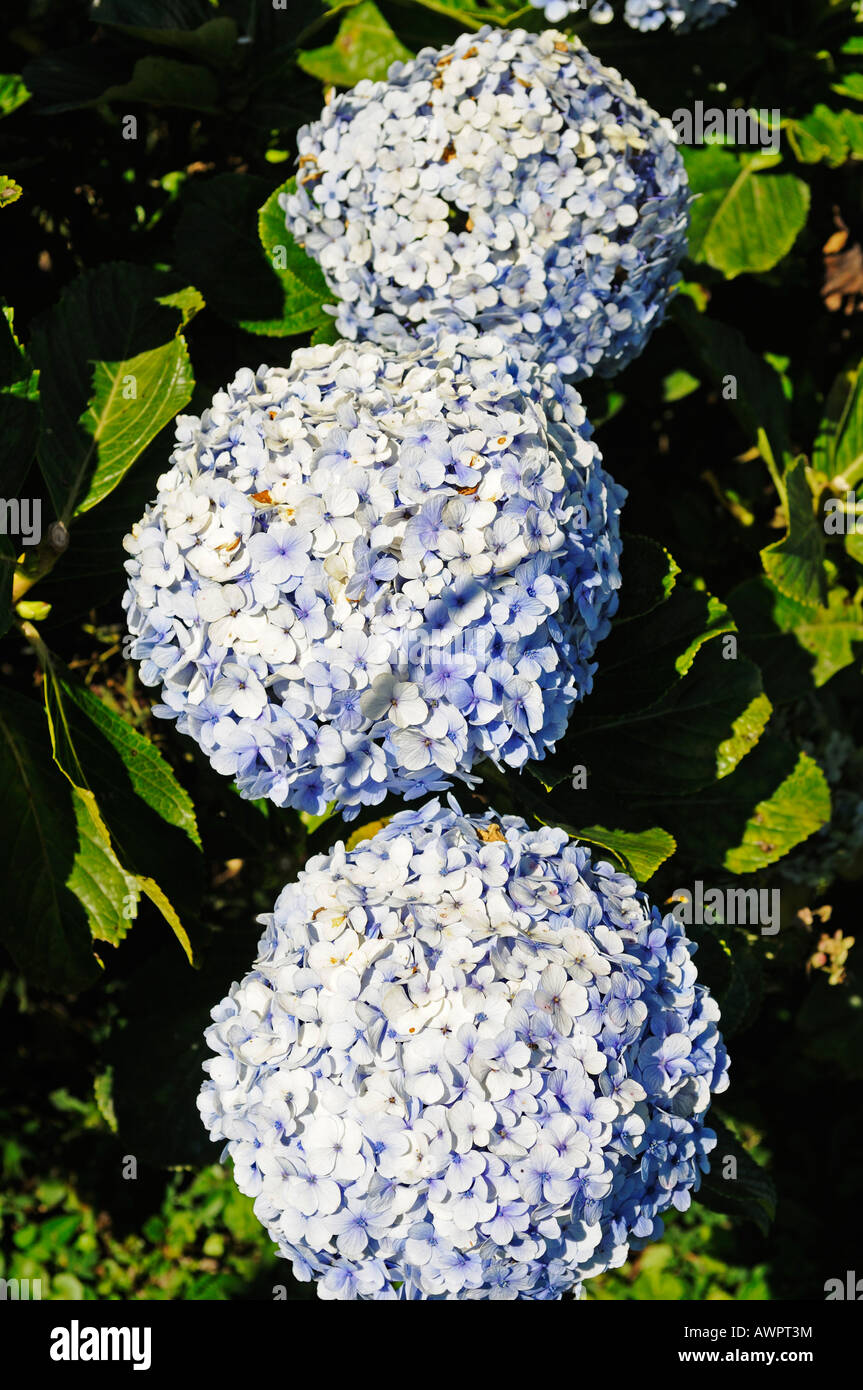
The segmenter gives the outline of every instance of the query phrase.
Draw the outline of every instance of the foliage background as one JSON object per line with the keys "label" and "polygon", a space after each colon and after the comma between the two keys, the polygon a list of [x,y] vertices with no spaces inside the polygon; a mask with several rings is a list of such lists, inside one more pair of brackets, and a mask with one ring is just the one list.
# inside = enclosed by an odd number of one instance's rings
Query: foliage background
{"label": "foliage background", "polygon": [[[272,269],[272,246],[288,243],[272,196],[292,173],[297,128],[318,113],[325,88],[383,74],[391,60],[490,21],[543,28],[542,14],[509,0],[270,5],[263,0],[26,0],[2,21],[0,232],[5,293],[15,321],[0,342],[0,495],[41,500],[45,539],[37,549],[0,535],[1,1002],[6,1050],[2,1107],[2,1276],[43,1279],[43,1297],[241,1299],[313,1296],[292,1281],[207,1141],[194,1110],[208,1009],[251,961],[260,913],[308,856],[344,833],[337,817],[322,822],[242,802],[187,742],[150,717],[151,700],[122,651],[123,535],[141,513],[170,452],[173,414],[201,408],[239,366],[285,362],[295,346],[328,333],[324,282],[299,248],[287,244],[287,270]],[[670,1218],[665,1239],[588,1287],[591,1299],[823,1299],[825,1281],[853,1268],[863,1010],[854,944],[863,860],[862,535],[824,535],[824,504],[863,486],[863,177],[863,28],[850,0],[741,0],[736,14],[705,35],[640,34],[579,19],[570,26],[664,115],[695,104],[780,111],[783,137],[775,158],[715,144],[685,152],[698,201],[682,295],[643,357],[616,380],[582,388],[608,467],[628,488],[623,605],[595,686],[555,757],[520,777],[488,777],[480,798],[576,829],[632,868],[660,903],[686,883],[782,889],[782,930],[771,938],[722,922],[699,930],[701,974],[719,995],[733,1059],[732,1086],[715,1113],[723,1152],[739,1155],[737,1182],[713,1173],[690,1212]],[[132,370],[142,389],[127,403],[118,384]],[[574,763],[588,767],[588,790],[571,789]],[[738,659],[722,656],[726,635],[737,635]],[[69,546],[58,550],[55,517],[68,529]]]}

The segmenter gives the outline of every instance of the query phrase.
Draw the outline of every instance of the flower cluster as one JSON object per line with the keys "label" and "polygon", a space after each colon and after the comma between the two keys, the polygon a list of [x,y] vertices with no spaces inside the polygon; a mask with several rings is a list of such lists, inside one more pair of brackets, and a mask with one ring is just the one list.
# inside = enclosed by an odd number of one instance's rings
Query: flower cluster
{"label": "flower cluster", "polygon": [[200,417],[180,416],[171,469],[159,479],[157,499],[127,538],[127,619],[144,684],[163,687],[156,711],[196,739],[217,771],[235,778],[241,794],[320,813],[335,800],[349,817],[393,791],[414,797],[464,779],[481,756],[514,767],[543,756],[563,733],[572,703],[592,688],[594,646],[607,632],[619,590],[619,513],[625,494],[604,471],[578,396],[550,370],[512,360],[493,334],[459,342],[444,334],[431,354],[395,355],[369,345],[338,344],[297,351],[289,368],[243,369]]}
{"label": "flower cluster", "polygon": [[424,49],[413,62],[392,65],[387,83],[363,81],[328,104],[319,121],[300,131],[297,190],[282,197],[290,231],[319,262],[339,303],[337,323],[341,334],[391,344],[418,328],[500,332],[521,356],[553,364],[567,378],[615,374],[640,352],[664,313],[685,248],[690,198],[685,170],[670,124],[656,115],[617,72],[604,66],[577,42],[551,30],[540,35],[485,29],[442,50]]}
{"label": "flower cluster", "polygon": [[632,881],[554,828],[531,831],[518,817],[465,817],[453,800],[399,813],[370,840],[315,857],[277,899],[252,970],[213,1011],[207,1041],[216,1055],[197,1103],[213,1140],[227,1140],[237,1184],[300,1279],[316,1278],[320,1297],[334,1299],[555,1299],[661,1232],[663,1211],[688,1207],[716,1137],[702,1122],[712,1094],[727,1086],[727,1056],[717,1028],[718,1007],[696,979],[692,945],[674,915],[661,916]]}
{"label": "flower cluster", "polygon": [[[623,19],[630,27],[642,31],[653,31],[667,23],[675,30],[682,31],[711,24],[724,17],[736,4],[736,0],[625,0]],[[573,13],[585,11],[585,0],[530,0],[530,4],[544,11],[546,19],[553,24],[560,23]],[[597,23],[612,22],[615,13],[613,0],[597,0],[590,8],[590,18]]]}

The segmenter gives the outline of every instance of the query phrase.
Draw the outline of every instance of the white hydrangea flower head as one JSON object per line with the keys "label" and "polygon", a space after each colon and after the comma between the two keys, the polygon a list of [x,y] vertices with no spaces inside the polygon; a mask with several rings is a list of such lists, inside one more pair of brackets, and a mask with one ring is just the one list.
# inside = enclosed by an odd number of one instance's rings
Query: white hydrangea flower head
{"label": "white hydrangea flower head", "polygon": [[158,496],[127,539],[127,620],[143,683],[163,690],[156,712],[196,739],[216,770],[234,778],[242,794],[319,814],[335,801],[348,818],[392,792],[411,798],[471,779],[470,768],[481,757],[512,768],[544,755],[563,734],[572,705],[592,688],[596,644],[606,635],[619,598],[620,512],[626,493],[605,473],[579,398],[552,370],[512,359],[494,334],[463,340],[445,335],[404,355],[349,341],[297,351],[288,368],[243,369],[200,417],[180,416],[170,470],[158,480]]}
{"label": "white hydrangea flower head", "polygon": [[[683,32],[696,28],[706,27],[725,17],[736,6],[737,0],[625,0],[622,10],[622,17],[625,23],[634,29],[644,32],[653,31],[667,25],[673,30]],[[615,11],[615,0],[598,0],[590,6],[589,0],[529,0],[532,7],[543,10],[548,23],[559,24],[572,15],[583,15],[587,8],[592,21],[603,24],[611,22],[620,10],[619,0]]]}
{"label": "white hydrangea flower head", "polygon": [[703,1122],[712,1095],[727,1087],[727,1055],[717,1027],[719,1008],[697,979],[692,945],[675,915],[662,916],[632,881],[554,828],[532,831],[518,817],[466,816],[452,799],[399,813],[370,839],[317,856],[279,896],[251,971],[213,1011],[206,1039],[215,1054],[197,1104],[212,1139],[225,1141],[238,1185],[299,1279],[315,1279],[322,1299],[558,1299],[662,1233],[662,1212],[687,1209],[717,1138]]}
{"label": "white hydrangea flower head", "polygon": [[411,62],[392,65],[387,82],[364,81],[331,101],[318,121],[300,131],[297,191],[282,195],[289,230],[319,262],[338,302],[337,325],[343,336],[392,344],[420,329],[499,332],[520,355],[553,364],[567,378],[615,374],[640,352],[665,313],[685,248],[691,195],[672,126],[648,107],[617,71],[604,66],[579,43],[551,30],[539,35],[486,28],[441,50],[425,49]]}

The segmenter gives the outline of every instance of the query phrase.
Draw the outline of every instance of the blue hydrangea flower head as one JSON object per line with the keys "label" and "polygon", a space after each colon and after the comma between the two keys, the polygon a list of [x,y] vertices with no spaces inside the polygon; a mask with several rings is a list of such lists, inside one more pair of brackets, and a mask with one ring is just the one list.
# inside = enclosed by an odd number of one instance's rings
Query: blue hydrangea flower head
{"label": "blue hydrangea flower head", "polygon": [[697,979],[692,945],[674,914],[663,917],[629,878],[553,827],[533,831],[518,817],[465,816],[452,798],[399,813],[370,839],[314,857],[275,902],[251,971],[215,1009],[206,1036],[214,1054],[197,1104],[212,1139],[225,1141],[238,1185],[299,1279],[315,1279],[322,1299],[558,1299],[662,1233],[662,1213],[688,1207],[717,1138],[704,1122],[711,1097],[729,1084],[718,1006]]}
{"label": "blue hydrangea flower head", "polygon": [[300,131],[297,191],[282,195],[289,230],[319,262],[339,303],[337,323],[342,336],[391,344],[421,328],[498,332],[523,356],[553,364],[567,378],[615,374],[640,352],[665,313],[686,244],[690,198],[685,170],[671,124],[649,108],[618,72],[604,66],[579,43],[551,30],[539,35],[485,28],[441,50],[425,49],[411,62],[392,65],[387,82],[364,81],[332,100],[318,121]]}
{"label": "blue hydrangea flower head", "polygon": [[405,355],[347,342],[297,351],[288,368],[243,369],[200,417],[180,416],[170,470],[158,480],[158,496],[127,539],[127,620],[143,683],[163,690],[156,712],[196,739],[216,770],[234,778],[241,794],[320,814],[335,801],[349,818],[394,791],[410,799],[472,778],[469,769],[480,757],[513,767],[544,755],[564,732],[572,705],[592,687],[595,647],[607,632],[618,602],[622,491],[604,470],[578,395],[551,370],[512,359],[494,334],[461,341],[448,334]]}
{"label": "blue hydrangea flower head", "polygon": [[[644,32],[656,30],[667,24],[675,31],[683,31],[712,24],[724,17],[736,6],[736,0],[625,0],[622,16],[626,24],[635,29]],[[551,24],[559,24],[572,14],[582,14],[588,6],[590,18],[598,23],[610,23],[615,15],[615,0],[598,0],[589,7],[589,0],[530,0],[531,5],[544,11],[545,17]]]}

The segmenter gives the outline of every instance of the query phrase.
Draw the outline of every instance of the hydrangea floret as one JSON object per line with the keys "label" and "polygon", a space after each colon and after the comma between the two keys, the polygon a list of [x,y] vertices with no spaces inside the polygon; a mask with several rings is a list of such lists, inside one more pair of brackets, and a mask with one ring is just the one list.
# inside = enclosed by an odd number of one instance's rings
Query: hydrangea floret
{"label": "hydrangea floret", "polygon": [[300,131],[297,190],[282,195],[289,230],[320,263],[338,303],[337,325],[343,336],[391,343],[427,324],[438,330],[500,332],[520,355],[553,364],[567,378],[615,374],[640,352],[665,312],[685,249],[690,193],[671,124],[651,110],[619,73],[603,65],[579,43],[551,30],[538,35],[485,28],[441,50],[425,49],[411,62],[392,65],[387,82],[362,81],[330,102],[319,120]]}
{"label": "hydrangea floret", "polygon": [[370,839],[314,857],[276,900],[251,971],[214,1010],[199,1110],[212,1139],[225,1141],[238,1185],[299,1279],[314,1279],[324,1299],[557,1299],[662,1233],[662,1213],[687,1209],[717,1138],[704,1122],[711,1095],[727,1087],[727,1061],[716,1003],[697,979],[692,944],[674,914],[663,916],[631,879],[555,828],[530,829],[519,817],[465,816],[452,798],[399,813]]}
{"label": "hydrangea floret", "polygon": [[[683,31],[712,24],[724,17],[736,6],[736,0],[626,0],[621,15],[627,25],[642,32],[657,30],[667,23],[673,30]],[[530,0],[531,5],[544,11],[545,17],[552,24],[563,23],[570,15],[581,14],[588,8],[590,18],[596,23],[610,23],[615,17],[615,0],[598,0],[590,6],[588,0]]]}
{"label": "hydrangea floret", "polygon": [[243,369],[200,417],[179,416],[171,467],[158,481],[158,496],[127,539],[127,620],[143,683],[162,688],[156,712],[196,739],[216,770],[235,779],[241,794],[320,814],[335,801],[348,818],[394,791],[410,799],[470,778],[470,767],[481,757],[512,768],[545,755],[564,731],[573,703],[592,689],[595,647],[607,632],[618,603],[621,507],[626,494],[605,472],[577,393],[550,370],[512,360],[494,334],[464,341],[445,334],[430,353],[395,354],[371,345],[343,342],[296,351],[288,368]]}

